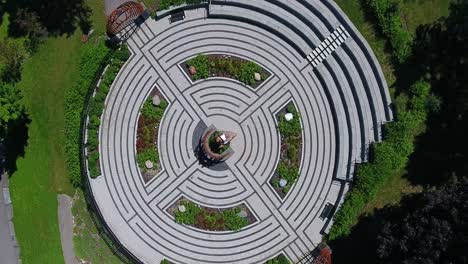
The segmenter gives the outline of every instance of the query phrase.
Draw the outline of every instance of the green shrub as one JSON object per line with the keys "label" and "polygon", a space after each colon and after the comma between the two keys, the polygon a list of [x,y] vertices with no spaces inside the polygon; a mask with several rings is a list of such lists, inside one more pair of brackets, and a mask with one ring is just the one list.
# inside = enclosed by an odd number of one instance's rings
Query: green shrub
{"label": "green shrub", "polygon": [[209,77],[209,63],[208,56],[207,56],[203,54],[200,54],[195,57],[191,59],[186,63],[190,66],[191,66],[195,67],[196,71],[196,73],[192,77],[196,80],[201,79],[205,79]]}
{"label": "green shrub", "polygon": [[278,127],[281,135],[284,137],[291,137],[298,136],[301,134],[302,130],[300,122],[300,116],[298,112],[294,111],[293,116],[294,116],[292,120],[288,121],[286,121],[285,117],[282,115],[280,115],[279,120],[280,118]]}
{"label": "green shrub", "polygon": [[160,264],[172,264],[166,259],[165,259],[161,261]]}
{"label": "green shrub", "polygon": [[235,208],[231,209],[223,210],[222,215],[226,228],[230,230],[239,230],[244,227],[248,225],[248,220],[245,218],[243,218],[238,215],[241,210],[240,208]]}
{"label": "green shrub", "polygon": [[123,62],[127,60],[131,55],[131,54],[127,46],[125,45],[123,45],[121,49],[117,50],[114,55],[114,58],[118,61]]}
{"label": "green shrub", "polygon": [[347,194],[344,202],[334,217],[334,223],[327,238],[331,240],[347,235],[365,206],[370,201],[375,198],[381,186],[400,170],[404,169],[408,161],[408,158],[414,150],[414,141],[417,136],[424,131],[424,128],[427,117],[428,107],[426,103],[428,99],[430,91],[430,85],[422,81],[418,81],[410,88],[411,94],[410,103],[403,109],[397,109],[399,113],[397,120],[384,126],[384,138],[383,142],[371,144],[371,158],[369,162],[358,166],[356,173],[354,186]]}
{"label": "green shrub", "polygon": [[155,164],[156,164],[159,159],[158,153],[156,150],[156,148],[148,148],[150,149],[146,149],[137,154],[137,161],[140,167],[141,168],[145,168],[145,163],[148,159],[149,160]]}
{"label": "green shrub", "polygon": [[290,103],[288,104],[286,109],[288,113],[292,113],[293,114],[297,112],[295,105],[292,103]]}
{"label": "green shrub", "polygon": [[180,224],[193,225],[196,223],[196,216],[203,210],[194,203],[189,201],[182,201],[181,204],[185,206],[185,212],[176,211],[175,214],[175,221]]}
{"label": "green shrub", "polygon": [[380,27],[385,36],[388,38],[394,54],[398,62],[402,63],[408,58],[411,52],[412,38],[409,32],[404,29],[401,22],[400,13],[400,8],[399,1],[389,0],[367,0],[367,3],[376,17],[378,21]]}
{"label": "green shrub", "polygon": [[96,45],[88,44],[83,45],[79,60],[79,75],[74,85],[65,91],[65,130],[66,140],[65,144],[66,156],[66,164],[72,186],[78,187],[81,185],[80,152],[80,133],[81,115],[86,95],[89,89],[92,89],[96,77],[99,73],[100,67],[104,65],[111,51],[104,45],[104,42],[100,42]]}
{"label": "green shrub", "polygon": [[259,73],[262,69],[260,66],[253,62],[245,62],[247,63],[242,63],[239,71],[236,77],[238,80],[246,84],[251,85],[255,83],[255,79],[254,75],[255,73]]}
{"label": "green shrub", "polygon": [[163,10],[168,9],[172,6],[176,6],[184,4],[191,4],[191,5],[195,4],[199,4],[207,1],[199,0],[162,0],[159,2],[159,6],[158,10]]}

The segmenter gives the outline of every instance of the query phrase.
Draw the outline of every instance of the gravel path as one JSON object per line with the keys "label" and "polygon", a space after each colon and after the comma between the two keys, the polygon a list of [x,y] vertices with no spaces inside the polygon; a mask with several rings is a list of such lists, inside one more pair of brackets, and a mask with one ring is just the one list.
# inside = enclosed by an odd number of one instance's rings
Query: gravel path
{"label": "gravel path", "polygon": [[59,206],[58,207],[58,213],[60,229],[61,237],[62,248],[65,261],[66,264],[71,264],[80,263],[76,260],[73,245],[73,219],[71,210],[72,202],[72,198],[66,195],[60,194],[62,195],[58,195]]}

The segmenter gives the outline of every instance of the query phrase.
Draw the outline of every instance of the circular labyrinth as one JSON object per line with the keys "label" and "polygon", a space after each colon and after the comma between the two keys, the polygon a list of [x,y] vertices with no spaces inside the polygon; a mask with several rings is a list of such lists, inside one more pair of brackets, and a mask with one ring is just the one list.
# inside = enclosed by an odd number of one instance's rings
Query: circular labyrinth
{"label": "circular labyrinth", "polygon": [[[373,53],[354,27],[331,0],[288,1],[280,0],[233,0],[229,1],[213,1],[209,7],[185,11],[185,20],[171,23],[168,17],[146,20],[127,41],[132,54],[112,85],[102,118],[99,140],[102,175],[90,182],[95,199],[104,220],[121,244],[143,263],[156,263],[165,258],[177,263],[261,263],[281,253],[295,263],[313,249],[330,227],[334,210],[339,207],[353,177],[355,164],[367,161],[368,144],[381,138],[381,124],[392,119],[389,96],[383,74]],[[162,92],[169,103],[160,126],[158,144],[162,171],[148,183],[144,182],[136,162],[136,132],[139,109],[154,88]],[[269,182],[278,165],[281,149],[281,137],[277,128],[276,113],[291,101],[301,114],[302,136],[302,153],[299,177],[285,197],[279,197]],[[272,74],[256,90],[231,79],[215,78],[192,82],[180,65],[200,53],[232,55],[255,62]],[[238,231],[211,232],[179,224],[165,210],[182,196],[198,204],[209,207],[224,208],[245,204],[255,216],[256,222]],[[194,154],[199,136],[210,125],[235,132],[238,136],[233,143],[234,155],[224,163],[211,168],[201,166]]]}

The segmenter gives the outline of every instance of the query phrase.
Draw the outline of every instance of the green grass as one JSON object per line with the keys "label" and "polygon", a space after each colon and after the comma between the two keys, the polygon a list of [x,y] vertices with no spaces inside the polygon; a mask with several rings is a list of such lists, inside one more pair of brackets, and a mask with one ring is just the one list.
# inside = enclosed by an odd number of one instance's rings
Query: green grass
{"label": "green grass", "polygon": [[336,2],[340,7],[343,10],[367,41],[379,61],[388,84],[391,89],[391,93],[394,93],[392,88],[394,84],[396,79],[395,72],[395,68],[391,60],[391,53],[387,52],[386,47],[386,40],[378,33],[378,29],[373,22],[368,19],[368,15],[364,11],[365,9],[363,5],[361,0],[349,1],[351,0],[336,0]]}
{"label": "green grass", "polygon": [[76,256],[81,259],[92,263],[107,264],[121,263],[117,257],[113,255],[111,251],[98,234],[98,232],[87,210],[82,190],[78,190],[73,200],[73,206],[72,211],[74,216],[75,224],[74,233],[76,234],[74,237],[74,245]]}
{"label": "green grass", "polygon": [[[37,52],[25,62],[22,73],[22,79],[18,84],[24,95],[24,102],[27,107],[31,121],[28,130],[29,139],[25,152],[25,156],[17,160],[17,170],[11,177],[10,185],[13,204],[15,230],[20,245],[22,262],[26,264],[59,263],[64,263],[60,239],[57,211],[57,193],[63,193],[73,195],[74,191],[69,182],[64,159],[64,144],[65,140],[64,129],[64,90],[72,86],[78,72],[78,60],[82,44],[80,40],[81,34],[78,29],[71,37],[56,37],[47,39]],[[102,1],[94,0],[88,2],[95,11],[92,18],[95,23],[96,35],[103,31],[105,27],[105,21]],[[0,35],[6,33],[4,20],[0,29]]]}
{"label": "green grass", "polygon": [[[391,59],[391,53],[386,48],[387,42],[378,31],[378,29],[365,11],[362,0],[351,1],[347,0],[336,0],[337,3],[351,20],[370,45],[380,63],[391,92],[393,99],[393,94],[395,90],[394,84],[398,77],[395,74],[395,66]],[[439,18],[448,14],[451,0],[402,0],[402,19],[406,28],[414,35],[418,26],[434,22]],[[387,205],[394,204],[398,204],[403,196],[408,194],[421,192],[423,187],[412,185],[405,176],[405,172],[400,172],[381,188],[376,199],[367,204],[362,214],[371,214],[377,208],[382,208]]]}
{"label": "green grass", "polygon": [[442,16],[447,16],[449,13],[449,7],[452,0],[402,0],[402,18],[403,24],[408,31],[415,35],[416,30],[419,25],[432,23]]}
{"label": "green grass", "polygon": [[57,193],[73,194],[73,190],[68,180],[64,159],[64,104],[63,90],[71,81],[77,69],[74,61],[77,57],[80,45],[79,34],[69,38],[62,37],[47,40],[31,58],[26,61],[22,74],[22,80],[18,84],[24,95],[24,101],[28,109],[31,122],[28,132],[29,137],[24,158],[20,158],[17,162],[17,171],[12,175],[10,185],[13,204],[15,229],[21,249],[23,263],[63,263],[57,215]]}

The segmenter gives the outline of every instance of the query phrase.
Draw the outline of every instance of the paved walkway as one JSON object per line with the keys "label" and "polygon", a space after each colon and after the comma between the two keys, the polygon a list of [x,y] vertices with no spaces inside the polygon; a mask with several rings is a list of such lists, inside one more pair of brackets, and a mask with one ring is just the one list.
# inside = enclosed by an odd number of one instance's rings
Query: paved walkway
{"label": "paved walkway", "polygon": [[17,242],[13,239],[12,235],[14,231],[12,223],[12,209],[10,201],[5,201],[5,195],[4,188],[7,188],[7,182],[6,175],[0,175],[0,263],[11,264],[18,263],[18,257],[19,249],[17,245]]}
{"label": "paved walkway", "polygon": [[[369,143],[381,139],[381,124],[392,119],[389,94],[381,69],[367,44],[333,1],[323,0],[297,1],[230,0],[213,2],[208,13],[206,9],[187,10],[185,20],[170,25],[167,17],[157,21],[149,18],[127,42],[133,55],[123,68],[113,84],[107,99],[100,130],[100,145],[102,176],[90,180],[95,198],[105,220],[124,246],[144,263],[156,263],[164,258],[179,263],[261,263],[281,253],[293,261],[299,260],[319,243],[331,225],[331,216],[322,216],[325,206],[340,206],[354,174],[354,164],[367,160]],[[163,171],[148,184],[143,181],[135,160],[135,138],[139,108],[155,86],[171,102],[160,125],[158,146]],[[303,144],[300,176],[285,198],[281,200],[269,183],[279,161],[280,139],[274,115],[290,101],[299,109],[303,131]],[[165,209],[182,196],[204,206],[227,207],[243,203],[250,207],[259,221],[237,232],[210,232],[177,224]],[[273,74],[261,87],[254,90],[233,80],[214,78],[193,83],[180,68],[180,64],[200,53],[229,54],[255,61]],[[226,163],[225,170],[212,170],[200,166],[195,158],[193,141],[200,128],[212,125],[237,132],[235,154]]]}
{"label": "paved walkway", "polygon": [[72,198],[67,195],[62,194],[57,196],[58,202],[59,202],[58,209],[58,215],[60,230],[62,249],[65,261],[66,264],[73,264],[80,263],[76,260],[75,256],[73,244],[73,218],[71,209],[72,203]]}

